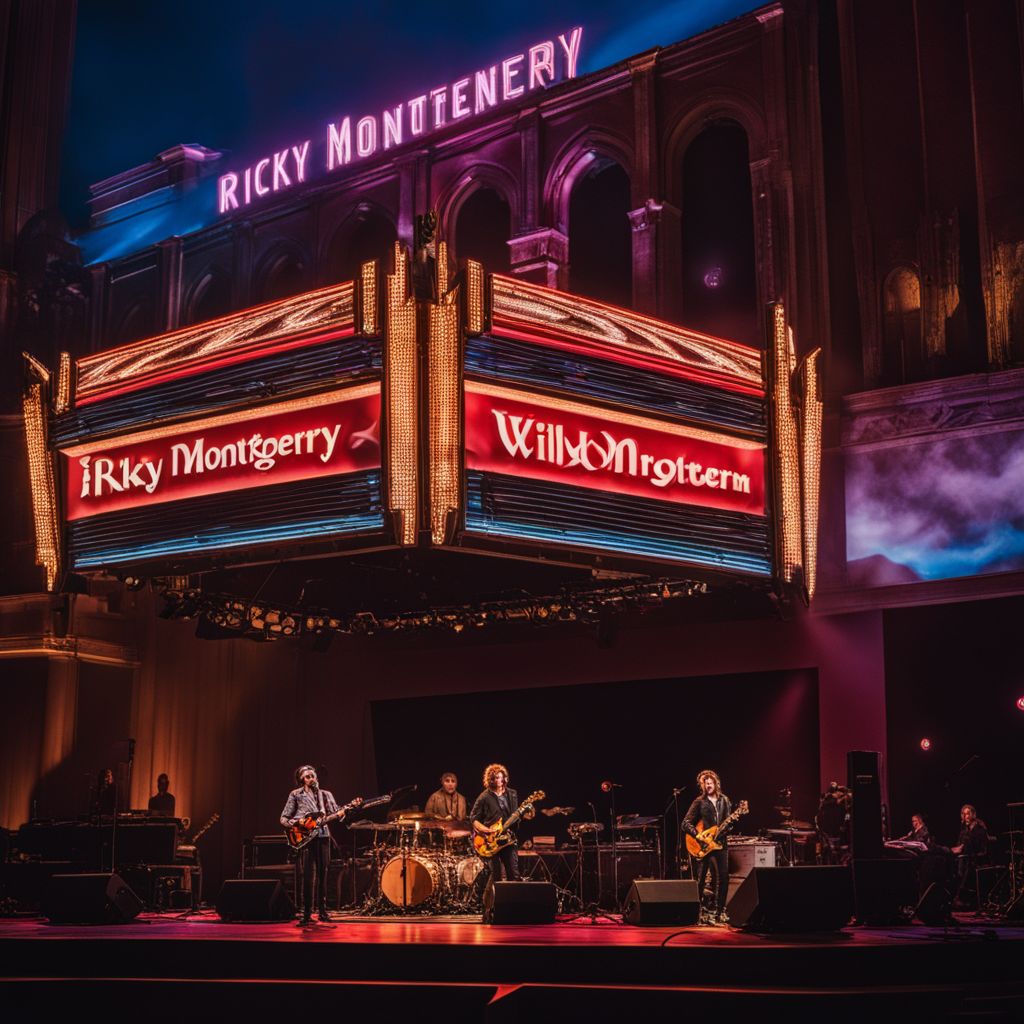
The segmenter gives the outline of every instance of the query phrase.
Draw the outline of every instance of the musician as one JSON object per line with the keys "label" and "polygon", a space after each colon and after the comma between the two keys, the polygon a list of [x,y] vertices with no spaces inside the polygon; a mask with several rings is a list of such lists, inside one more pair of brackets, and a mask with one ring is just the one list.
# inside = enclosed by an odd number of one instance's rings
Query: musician
{"label": "musician", "polygon": [[[483,773],[484,789],[477,798],[470,813],[474,831],[481,834],[497,833],[496,822],[506,820],[518,809],[518,796],[516,791],[508,787],[508,769],[503,765],[495,763],[487,765]],[[503,848],[494,856],[484,860],[484,868],[478,880],[479,892],[486,885],[499,880],[517,881],[521,879],[518,864],[518,854],[513,831],[513,842]]]}
{"label": "musician", "polygon": [[425,806],[425,813],[428,818],[462,821],[467,818],[467,802],[465,797],[457,791],[458,780],[454,772],[445,772],[441,777],[441,788],[434,792],[428,799]]}
{"label": "musician", "polygon": [[988,846],[988,826],[979,818],[974,805],[966,804],[960,809],[961,827],[957,844],[949,851],[956,856],[957,883],[956,902],[960,901],[964,892],[972,887],[968,883],[974,870],[987,858]]}
{"label": "musician", "polygon": [[[318,909],[318,920],[323,923],[330,922],[332,918],[328,911],[326,883],[332,841],[328,825],[319,826],[313,833],[313,839],[296,853],[297,895],[301,894],[299,927],[312,925],[312,910],[315,905]],[[337,813],[340,807],[331,792],[320,788],[315,767],[307,764],[298,768],[294,774],[299,787],[290,792],[280,816],[281,825],[286,829],[310,815],[318,819]]]}
{"label": "musician", "polygon": [[911,817],[911,822],[912,828],[905,836],[901,837],[901,841],[914,841],[930,845],[931,841],[930,833],[922,815],[914,813]]}
{"label": "musician", "polygon": [[175,796],[169,793],[169,779],[167,773],[161,773],[157,780],[157,793],[150,797],[148,803],[148,810],[153,814],[166,817],[174,817],[176,801]]}
{"label": "musician", "polygon": [[[694,800],[683,819],[682,827],[689,835],[697,837],[698,825],[703,829],[720,824],[732,813],[731,801],[722,791],[719,776],[713,770],[702,770],[697,777],[697,783],[700,793]],[[715,909],[709,913],[709,923],[728,923],[728,917],[725,907],[728,888],[728,857],[727,838],[719,835],[716,840],[724,848],[709,853],[702,859],[691,858],[691,871],[697,879],[699,893],[703,895],[707,872],[713,861],[715,882]]]}
{"label": "musician", "polygon": [[117,801],[117,789],[112,768],[102,768],[98,773],[95,793],[93,803],[93,814],[101,816],[111,816],[116,813]]}

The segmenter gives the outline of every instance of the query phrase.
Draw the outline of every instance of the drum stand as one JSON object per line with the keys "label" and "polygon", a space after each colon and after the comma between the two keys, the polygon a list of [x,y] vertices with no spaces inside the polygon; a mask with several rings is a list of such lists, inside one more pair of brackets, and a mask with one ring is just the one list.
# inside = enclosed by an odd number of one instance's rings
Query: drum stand
{"label": "drum stand", "polygon": [[[577,866],[574,873],[577,877],[577,893],[573,896],[570,889],[565,890],[576,902],[579,911],[568,919],[568,924],[588,917],[591,924],[595,924],[599,919],[614,923],[620,923],[620,919],[601,909],[600,903],[602,891],[601,878],[601,865],[600,832],[586,833],[581,832],[577,839]],[[591,833],[595,837],[594,854],[596,860],[597,890],[592,899],[586,900],[584,877],[584,836]]]}

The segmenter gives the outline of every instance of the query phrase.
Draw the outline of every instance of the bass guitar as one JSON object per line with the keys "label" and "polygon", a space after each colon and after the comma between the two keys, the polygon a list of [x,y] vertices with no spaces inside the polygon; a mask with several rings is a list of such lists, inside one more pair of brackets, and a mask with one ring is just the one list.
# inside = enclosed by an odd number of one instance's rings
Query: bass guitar
{"label": "bass guitar", "polygon": [[392,794],[386,794],[367,801],[358,798],[344,805],[330,815],[308,815],[294,823],[284,831],[291,849],[297,851],[302,849],[311,841],[316,830],[329,822],[342,819],[349,811],[357,807],[361,807],[365,810],[389,802],[392,798]]}
{"label": "bass guitar", "polygon": [[509,831],[520,819],[527,810],[531,809],[534,803],[545,798],[545,791],[535,791],[529,795],[505,821],[499,819],[492,827],[492,831],[487,833],[475,833],[473,839],[474,848],[477,855],[483,858],[490,858],[515,841],[514,835]]}
{"label": "bass guitar", "polygon": [[703,822],[698,824],[696,837],[686,832],[685,837],[686,850],[694,859],[701,860],[710,853],[723,848],[717,839],[734,821],[749,811],[747,800],[742,800],[734,811],[720,824],[705,827]]}

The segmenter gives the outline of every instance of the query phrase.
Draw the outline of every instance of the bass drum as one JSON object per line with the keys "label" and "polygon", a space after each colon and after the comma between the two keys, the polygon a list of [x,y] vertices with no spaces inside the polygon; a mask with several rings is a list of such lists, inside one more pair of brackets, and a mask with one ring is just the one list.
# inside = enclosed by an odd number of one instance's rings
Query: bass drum
{"label": "bass drum", "polygon": [[407,907],[418,906],[440,895],[441,887],[441,874],[437,865],[434,861],[419,853],[397,854],[386,862],[381,870],[380,879],[380,889],[385,898],[396,907]]}

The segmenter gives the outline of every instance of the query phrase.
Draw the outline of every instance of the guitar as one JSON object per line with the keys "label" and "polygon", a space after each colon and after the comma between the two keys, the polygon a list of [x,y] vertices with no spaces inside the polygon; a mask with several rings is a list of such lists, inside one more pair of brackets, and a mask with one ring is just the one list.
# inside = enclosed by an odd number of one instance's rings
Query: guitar
{"label": "guitar", "polygon": [[520,819],[528,809],[532,809],[533,803],[545,798],[545,791],[535,791],[528,796],[504,822],[500,818],[492,827],[493,831],[486,833],[475,832],[473,839],[474,849],[478,856],[485,858],[493,857],[500,851],[515,841],[514,835],[509,831]]}
{"label": "guitar", "polygon": [[195,845],[198,841],[220,818],[219,812],[212,814],[207,821],[192,837],[190,841],[190,845]]}
{"label": "guitar", "polygon": [[715,841],[734,821],[749,811],[747,800],[742,800],[734,811],[719,825],[714,825],[704,828],[703,821],[699,824],[696,837],[686,833],[685,838],[686,849],[693,858],[700,860],[710,853],[723,848],[721,843]]}
{"label": "guitar", "polygon": [[367,801],[358,798],[340,807],[338,811],[326,816],[316,815],[308,815],[293,824],[284,831],[291,849],[297,851],[302,849],[312,840],[314,832],[320,827],[332,821],[342,819],[348,811],[360,806],[365,810],[389,802],[392,798],[392,794],[386,794]]}

